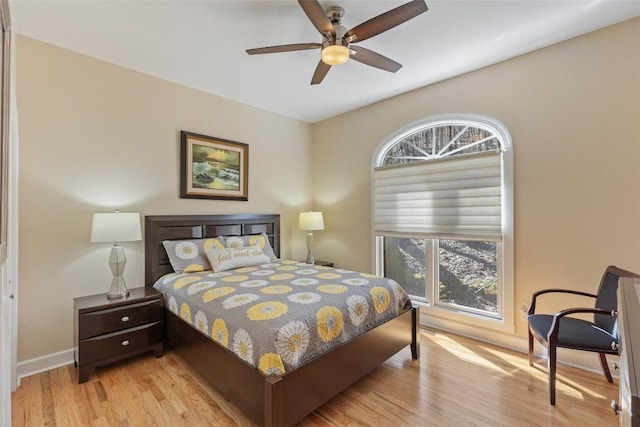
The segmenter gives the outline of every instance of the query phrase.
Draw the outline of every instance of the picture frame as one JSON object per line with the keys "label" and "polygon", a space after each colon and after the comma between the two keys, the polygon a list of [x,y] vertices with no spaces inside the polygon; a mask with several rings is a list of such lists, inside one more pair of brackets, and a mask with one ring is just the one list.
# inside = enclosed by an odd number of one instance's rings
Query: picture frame
{"label": "picture frame", "polygon": [[180,198],[212,199],[244,201],[248,201],[248,171],[249,159],[248,144],[228,140],[185,131],[180,131],[181,144],[180,153]]}

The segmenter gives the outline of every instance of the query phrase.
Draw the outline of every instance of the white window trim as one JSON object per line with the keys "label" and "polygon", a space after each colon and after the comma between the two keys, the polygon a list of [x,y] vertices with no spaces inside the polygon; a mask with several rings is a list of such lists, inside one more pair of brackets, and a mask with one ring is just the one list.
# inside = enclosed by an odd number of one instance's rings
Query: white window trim
{"label": "white window trim", "polygon": [[[503,204],[502,208],[503,228],[503,238],[501,245],[502,257],[499,257],[498,274],[502,281],[502,295],[498,297],[498,304],[502,304],[502,319],[494,319],[474,315],[468,312],[458,311],[431,304],[418,304],[421,308],[421,323],[425,325],[454,331],[464,334],[473,334],[477,336],[481,328],[511,334],[515,333],[514,244],[514,224],[513,217],[514,209],[513,186],[513,147],[511,137],[506,127],[501,122],[485,116],[457,113],[443,115],[429,116],[411,123],[394,132],[381,142],[374,153],[371,166],[371,200],[374,200],[374,168],[382,164],[385,155],[392,143],[413,133],[417,128],[431,125],[445,124],[451,121],[466,122],[477,127],[487,128],[498,135],[502,144],[503,156]],[[383,236],[376,236],[372,219],[370,232],[374,243],[372,250],[372,261],[376,274],[383,274]],[[435,301],[431,285],[427,289],[429,301]],[[374,218],[374,204],[372,203],[370,216]]]}

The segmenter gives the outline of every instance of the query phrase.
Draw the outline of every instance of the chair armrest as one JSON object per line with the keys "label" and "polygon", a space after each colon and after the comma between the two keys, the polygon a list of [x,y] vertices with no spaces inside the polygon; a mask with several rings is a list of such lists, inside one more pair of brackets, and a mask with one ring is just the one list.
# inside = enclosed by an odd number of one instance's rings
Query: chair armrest
{"label": "chair armrest", "polygon": [[571,294],[589,297],[593,298],[597,298],[597,294],[594,294],[575,290],[567,289],[552,288],[548,289],[545,289],[535,292],[532,296],[531,302],[528,308],[527,313],[529,315],[534,314],[535,312],[536,301],[539,296],[550,293],[562,293]]}
{"label": "chair armrest", "polygon": [[556,340],[559,332],[560,319],[567,316],[574,314],[585,313],[600,314],[614,316],[614,314],[610,311],[605,310],[596,308],[570,308],[568,309],[562,310],[555,314],[547,337],[548,340],[555,336]]}

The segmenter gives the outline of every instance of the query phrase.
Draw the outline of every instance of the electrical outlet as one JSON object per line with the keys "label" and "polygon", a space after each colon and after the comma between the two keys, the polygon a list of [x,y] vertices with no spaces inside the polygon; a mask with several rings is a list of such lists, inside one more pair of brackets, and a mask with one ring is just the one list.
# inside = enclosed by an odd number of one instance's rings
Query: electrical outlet
{"label": "electrical outlet", "polygon": [[521,321],[526,322],[527,320],[528,303],[523,303],[520,308],[521,315],[520,316]]}

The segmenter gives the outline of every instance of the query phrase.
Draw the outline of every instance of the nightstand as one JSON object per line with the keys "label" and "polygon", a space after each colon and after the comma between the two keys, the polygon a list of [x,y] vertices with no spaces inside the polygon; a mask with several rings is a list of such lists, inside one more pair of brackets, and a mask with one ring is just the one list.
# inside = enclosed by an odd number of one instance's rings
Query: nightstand
{"label": "nightstand", "polygon": [[106,293],[84,297],[74,298],[74,362],[79,369],[78,382],[82,383],[87,381],[91,372],[97,367],[152,350],[156,357],[161,357],[163,352],[164,306],[162,294],[151,287],[131,288],[129,298],[109,300]]}
{"label": "nightstand", "polygon": [[319,260],[315,260],[315,265],[323,266],[328,267],[334,267],[334,263],[332,262],[323,261]]}

